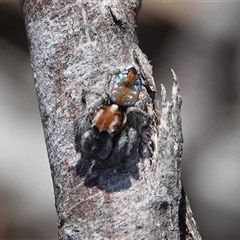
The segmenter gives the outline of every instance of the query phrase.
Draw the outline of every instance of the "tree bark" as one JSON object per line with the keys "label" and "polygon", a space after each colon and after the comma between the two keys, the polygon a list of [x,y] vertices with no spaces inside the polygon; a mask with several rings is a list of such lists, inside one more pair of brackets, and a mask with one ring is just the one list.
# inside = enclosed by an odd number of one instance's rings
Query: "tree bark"
{"label": "tree bark", "polygon": [[[137,13],[140,8],[141,1],[136,0],[110,1],[89,1],[71,0],[67,1],[21,0],[30,49],[31,61],[39,105],[53,181],[60,239],[201,239],[199,234],[187,199],[180,180],[183,143],[180,109],[182,101],[177,77],[173,71],[173,85],[171,102],[166,100],[166,89],[162,85],[162,101],[161,118],[155,101],[156,89],[152,74],[152,69],[146,57],[139,49],[135,30]],[[115,75],[116,71],[127,66],[137,66],[141,73],[145,94],[149,100],[144,111],[151,116],[151,121],[142,138],[145,152],[141,157],[136,151],[135,162],[131,160],[126,164],[127,169],[115,172],[110,168],[108,177],[103,174],[101,185],[89,187],[84,186],[84,179],[76,174],[76,165],[80,157],[74,146],[74,123],[81,113],[83,105],[87,105],[86,112],[90,109],[91,104],[97,97],[106,95],[110,78]],[[98,91],[98,95],[89,93]],[[83,94],[86,94],[85,99],[83,104]]]}

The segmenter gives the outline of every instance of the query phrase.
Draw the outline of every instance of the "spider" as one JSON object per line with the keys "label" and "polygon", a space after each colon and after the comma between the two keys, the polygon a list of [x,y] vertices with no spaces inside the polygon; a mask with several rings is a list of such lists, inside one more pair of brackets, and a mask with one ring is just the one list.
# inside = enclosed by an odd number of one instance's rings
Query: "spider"
{"label": "spider", "polygon": [[81,153],[81,157],[76,167],[78,175],[82,177],[87,175],[85,181],[85,185],[96,185],[101,171],[106,168],[111,168],[120,169],[133,154],[139,149],[139,145],[143,139],[144,133],[151,121],[152,117],[147,111],[147,104],[150,98],[146,90],[141,83],[140,76],[133,67],[128,69],[125,69],[111,82],[108,96],[103,96],[95,102],[91,99],[96,99],[97,93],[93,93],[94,96],[88,101],[92,103],[86,102],[86,108],[78,119],[75,124],[75,143],[76,151]]}

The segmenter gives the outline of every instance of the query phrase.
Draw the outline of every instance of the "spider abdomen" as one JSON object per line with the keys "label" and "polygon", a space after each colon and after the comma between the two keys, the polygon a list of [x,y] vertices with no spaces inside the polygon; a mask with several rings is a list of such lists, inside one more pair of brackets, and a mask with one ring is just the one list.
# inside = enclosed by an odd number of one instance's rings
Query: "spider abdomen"
{"label": "spider abdomen", "polygon": [[119,106],[128,107],[133,106],[135,102],[139,99],[139,94],[142,89],[142,84],[140,76],[134,67],[132,67],[128,69],[125,69],[116,76],[111,85],[109,97],[112,102],[119,105]]}

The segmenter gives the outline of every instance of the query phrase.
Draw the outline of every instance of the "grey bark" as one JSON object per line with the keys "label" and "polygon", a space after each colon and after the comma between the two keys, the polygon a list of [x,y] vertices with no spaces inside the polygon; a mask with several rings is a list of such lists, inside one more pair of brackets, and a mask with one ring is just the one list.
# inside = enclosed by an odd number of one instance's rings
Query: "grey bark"
{"label": "grey bark", "polygon": [[[21,0],[30,50],[33,73],[39,105],[53,181],[60,239],[201,239],[191,212],[190,206],[180,181],[183,142],[180,109],[182,101],[179,92],[179,86],[176,76],[172,70],[173,80],[172,99],[168,102],[165,89],[162,85],[162,101],[161,116],[159,115],[155,100],[156,90],[149,62],[138,46],[135,30],[137,13],[140,8],[141,2],[136,0],[112,1],[43,1]],[[75,167],[78,161],[79,157],[74,148],[74,123],[81,113],[83,89],[97,90],[100,95],[106,94],[111,76],[119,69],[137,64],[143,77],[143,83],[150,101],[146,110],[152,117],[152,121],[146,133],[146,145],[149,151],[135,163],[136,178],[130,176],[130,171],[117,173],[105,178],[102,187],[85,187],[83,183],[84,179],[77,176]]]}

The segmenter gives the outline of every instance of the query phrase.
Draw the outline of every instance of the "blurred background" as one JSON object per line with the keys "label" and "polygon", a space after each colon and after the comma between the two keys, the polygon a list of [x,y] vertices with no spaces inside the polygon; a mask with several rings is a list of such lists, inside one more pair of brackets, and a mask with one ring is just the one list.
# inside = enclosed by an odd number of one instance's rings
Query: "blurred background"
{"label": "blurred background", "polygon": [[[212,2],[148,1],[144,0],[138,19],[138,34],[140,46],[153,65],[154,77],[160,95],[160,83],[165,84],[170,98],[172,83],[170,68],[174,69],[179,78],[183,99],[182,114],[184,141],[183,169],[182,174],[183,183],[188,194],[195,218],[198,224],[203,239],[240,239],[240,112],[240,33],[239,29],[240,21],[240,2]],[[24,25],[18,1],[0,2],[0,123],[1,127],[0,148],[0,239],[57,239],[57,228],[53,188],[34,86]]]}

